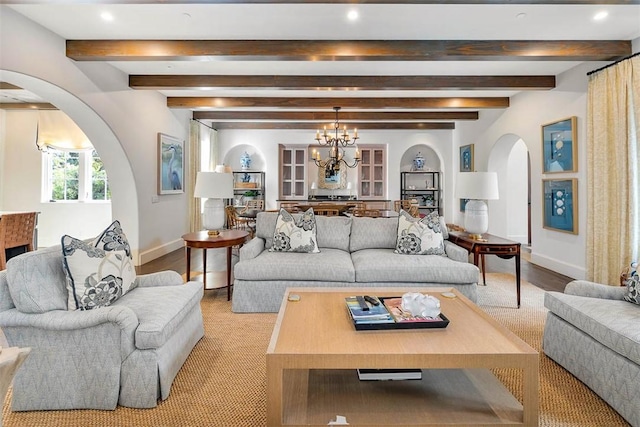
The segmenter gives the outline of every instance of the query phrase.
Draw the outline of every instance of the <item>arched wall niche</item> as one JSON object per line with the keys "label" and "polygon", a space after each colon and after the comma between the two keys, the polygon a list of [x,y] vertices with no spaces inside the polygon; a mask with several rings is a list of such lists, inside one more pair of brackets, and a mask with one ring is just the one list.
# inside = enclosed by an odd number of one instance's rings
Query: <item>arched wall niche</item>
{"label": "arched wall niche", "polygon": [[251,165],[250,170],[259,171],[266,171],[266,165],[263,154],[255,147],[249,144],[239,144],[230,149],[224,156],[224,164],[231,167],[234,171],[241,171],[241,164],[240,159],[244,152],[247,152],[251,158]]}
{"label": "arched wall niche", "polygon": [[139,251],[139,239],[138,200],[134,176],[128,159],[116,135],[105,121],[91,108],[72,94],[61,88],[49,82],[21,73],[5,70],[0,70],[0,80],[22,88],[35,94],[54,105],[66,114],[78,125],[91,141],[103,161],[108,176],[112,194],[111,207],[112,217],[120,220],[126,232],[129,243],[133,253],[134,262],[138,259]]}
{"label": "arched wall niche", "polygon": [[425,161],[424,170],[442,171],[442,164],[440,156],[435,150],[428,146],[423,144],[419,144],[410,147],[405,151],[401,158],[400,167],[400,172],[407,172],[412,170],[413,165],[413,161],[419,152],[424,157]]}

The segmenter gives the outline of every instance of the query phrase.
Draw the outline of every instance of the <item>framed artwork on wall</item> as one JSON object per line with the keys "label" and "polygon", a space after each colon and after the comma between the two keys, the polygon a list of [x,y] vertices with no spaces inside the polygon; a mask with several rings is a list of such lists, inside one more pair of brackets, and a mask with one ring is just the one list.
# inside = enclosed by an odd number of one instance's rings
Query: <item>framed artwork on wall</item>
{"label": "framed artwork on wall", "polygon": [[578,210],[577,187],[577,179],[574,178],[570,179],[543,179],[543,228],[574,234],[578,234]]}
{"label": "framed artwork on wall", "polygon": [[542,125],[542,143],[543,165],[543,173],[577,172],[578,168],[577,153],[577,118],[574,116],[562,120]]}
{"label": "framed artwork on wall", "polygon": [[460,172],[474,172],[474,144],[469,145],[461,146],[460,149]]}
{"label": "framed artwork on wall", "polygon": [[184,193],[184,141],[178,139],[169,135],[158,133],[158,194],[163,195]]}
{"label": "framed artwork on wall", "polygon": [[318,167],[318,178],[319,188],[324,189],[342,189],[346,188],[347,173],[345,166],[337,171],[332,169]]}
{"label": "framed artwork on wall", "polygon": [[459,207],[460,212],[464,213],[465,211],[466,203],[471,199],[467,199],[461,198],[460,200],[459,198],[460,205],[460,209]]}

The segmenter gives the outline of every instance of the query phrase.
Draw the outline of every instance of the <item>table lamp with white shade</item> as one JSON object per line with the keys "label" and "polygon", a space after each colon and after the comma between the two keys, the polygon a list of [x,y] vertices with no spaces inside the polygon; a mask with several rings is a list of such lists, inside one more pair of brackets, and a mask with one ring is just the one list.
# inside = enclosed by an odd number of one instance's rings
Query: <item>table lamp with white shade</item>
{"label": "table lamp with white shade", "polygon": [[465,213],[464,228],[469,233],[471,238],[478,239],[482,239],[482,234],[487,232],[489,223],[486,200],[496,200],[499,198],[497,173],[493,172],[463,172],[458,175],[456,185],[456,197],[463,199],[469,199],[465,206]]}
{"label": "table lamp with white shade", "polygon": [[229,173],[205,172],[197,172],[194,196],[200,198],[206,198],[204,205],[202,217],[202,221],[204,228],[208,230],[208,234],[214,236],[219,234],[219,230],[224,228],[225,220],[224,199],[233,198],[233,175]]}
{"label": "table lamp with white shade", "polygon": [[346,186],[346,187],[348,191],[348,195],[350,201],[352,198],[352,189],[353,187],[352,182],[348,182]]}
{"label": "table lamp with white shade", "polygon": [[317,186],[317,184],[315,181],[311,183],[311,198],[314,199],[315,199]]}

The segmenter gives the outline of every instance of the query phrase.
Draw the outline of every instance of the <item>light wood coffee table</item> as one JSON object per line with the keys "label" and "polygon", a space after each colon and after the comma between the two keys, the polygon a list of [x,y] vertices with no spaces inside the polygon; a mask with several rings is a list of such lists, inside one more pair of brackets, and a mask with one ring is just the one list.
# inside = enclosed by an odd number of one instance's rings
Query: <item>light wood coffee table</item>
{"label": "light wood coffee table", "polygon": [[[291,288],[285,294],[267,353],[267,422],[269,426],[294,425],[326,425],[338,415],[345,416],[349,425],[519,425],[533,426],[538,424],[538,352],[491,318],[474,304],[455,290],[446,288]],[[386,331],[356,331],[349,318],[343,298],[352,295],[398,296],[409,291],[419,291],[439,297],[442,311],[451,320],[447,328]],[[404,381],[359,381],[356,368],[423,368],[423,379]],[[522,372],[521,401],[517,400],[493,374],[490,368],[515,368]],[[452,300],[442,296],[440,292],[453,292],[458,296]],[[287,301],[288,294],[299,294],[300,302]]]}

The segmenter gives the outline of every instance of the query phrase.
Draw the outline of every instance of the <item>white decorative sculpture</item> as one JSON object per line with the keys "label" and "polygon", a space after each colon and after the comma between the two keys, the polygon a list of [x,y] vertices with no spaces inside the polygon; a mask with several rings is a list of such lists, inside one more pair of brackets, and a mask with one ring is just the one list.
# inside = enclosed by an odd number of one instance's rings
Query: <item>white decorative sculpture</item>
{"label": "white decorative sculpture", "polygon": [[440,301],[435,297],[419,293],[409,292],[402,295],[402,309],[409,312],[414,316],[428,317],[433,318],[437,317],[440,313]]}

